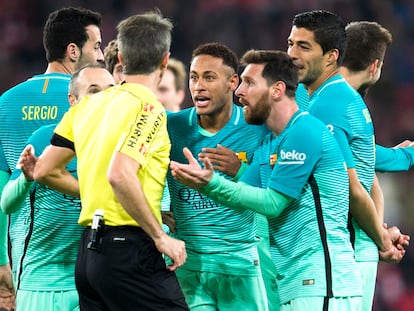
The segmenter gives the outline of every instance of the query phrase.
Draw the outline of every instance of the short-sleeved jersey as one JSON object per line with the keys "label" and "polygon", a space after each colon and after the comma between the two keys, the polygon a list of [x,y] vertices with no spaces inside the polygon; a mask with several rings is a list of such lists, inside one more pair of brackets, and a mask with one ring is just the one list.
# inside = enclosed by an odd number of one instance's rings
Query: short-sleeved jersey
{"label": "short-sleeved jersey", "polygon": [[[36,75],[3,93],[0,98],[0,170],[7,172],[10,174],[15,170],[16,164],[29,136],[36,130],[42,126],[58,122],[69,108],[68,95],[68,88],[71,76],[59,73],[44,74]],[[14,273],[16,273],[17,267],[24,249],[24,240],[27,234],[30,215],[31,214],[22,212],[10,214],[10,223],[19,225],[9,226],[9,234],[12,247],[11,253],[12,257],[12,268]]]}
{"label": "short-sleeved jersey", "polygon": [[[42,184],[35,182],[31,187],[29,200],[25,201],[24,206],[16,212],[29,215],[27,225],[29,229],[25,238],[24,251],[20,261],[20,266],[17,272],[17,289],[43,291],[58,291],[75,290],[74,273],[76,259],[82,227],[77,224],[81,208],[80,199],[57,192]],[[27,143],[34,147],[36,156],[40,156],[45,147],[49,145],[56,124],[41,127],[30,137]],[[66,168],[76,177],[76,158]],[[16,169],[11,176],[11,180],[17,179],[22,173],[20,169]],[[12,219],[11,226],[19,226]]]}
{"label": "short-sleeved jersey", "polygon": [[283,132],[277,137],[270,133],[255,153],[252,165],[247,169],[240,181],[253,185],[273,189],[294,199],[276,218],[269,218],[270,241],[272,258],[279,274],[277,277],[278,287],[281,303],[285,303],[296,298],[321,296],[334,297],[362,295],[361,279],[354,256],[347,225],[349,206],[349,185],[343,157],[340,149],[332,134],[328,131],[323,123],[306,112],[298,111],[292,118]]}
{"label": "short-sleeved jersey", "polygon": [[108,168],[114,152],[120,152],[137,161],[140,165],[137,175],[140,181],[151,211],[161,224],[160,208],[169,161],[170,143],[166,126],[166,113],[164,108],[149,89],[141,85],[128,83],[124,83],[91,96],[83,98],[79,104],[70,108],[56,128],[55,133],[74,143],[78,164],[77,170],[82,204],[82,209],[79,222],[83,226],[90,225],[96,209],[104,209],[105,225],[116,226],[139,226],[135,220],[128,214],[117,200],[107,177]]}
{"label": "short-sleeved jersey", "polygon": [[[176,221],[177,237],[185,241],[187,253],[186,269],[197,271],[221,273],[231,275],[257,276],[260,272],[257,250],[255,213],[251,211],[238,212],[220,205],[197,191],[187,187],[176,181],[170,173],[167,175],[172,207]],[[219,143],[237,153],[242,161],[249,162],[262,137],[267,130],[261,126],[248,125],[245,121],[242,108],[233,104],[232,116],[226,125],[218,132],[214,134],[208,132],[198,126],[198,117],[195,108],[189,108],[168,115],[168,130],[172,144],[171,153],[171,159],[186,164],[187,160],[183,154],[183,148],[188,147],[196,158],[204,147],[216,148]]]}
{"label": "short-sleeved jersey", "polygon": [[[359,180],[366,190],[370,193],[373,182],[375,170],[375,142],[373,125],[369,111],[360,95],[345,81],[341,75],[335,75],[323,83],[309,98],[309,112],[316,117],[324,122],[337,139],[343,153],[348,168],[355,168],[357,172]],[[353,220],[350,230],[355,232],[355,245],[354,245],[357,261],[378,261],[378,249],[376,245],[361,228],[357,222]],[[298,104],[303,107],[303,102]]]}

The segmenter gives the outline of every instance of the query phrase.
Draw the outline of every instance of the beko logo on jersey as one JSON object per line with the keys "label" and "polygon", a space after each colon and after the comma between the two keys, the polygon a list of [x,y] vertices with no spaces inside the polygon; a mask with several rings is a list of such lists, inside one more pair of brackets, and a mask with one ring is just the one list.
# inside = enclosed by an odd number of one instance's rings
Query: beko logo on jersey
{"label": "beko logo on jersey", "polygon": [[297,152],[296,150],[288,151],[281,150],[280,154],[280,158],[281,162],[278,163],[283,164],[303,164],[306,159],[306,154],[304,153]]}

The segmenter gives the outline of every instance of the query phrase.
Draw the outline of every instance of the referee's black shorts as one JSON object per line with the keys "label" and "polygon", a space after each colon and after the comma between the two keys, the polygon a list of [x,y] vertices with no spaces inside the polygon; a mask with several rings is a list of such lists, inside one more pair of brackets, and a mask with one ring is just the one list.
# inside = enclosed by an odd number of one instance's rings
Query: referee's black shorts
{"label": "referee's black shorts", "polygon": [[170,311],[181,310],[189,310],[175,274],[167,269],[164,259],[155,246],[154,242],[141,228],[128,226],[120,227],[113,227],[105,226],[100,252],[87,248],[90,236],[91,229],[87,228],[83,233],[80,244],[76,266],[75,276],[76,286],[79,293],[80,310],[106,310],[114,311],[143,310],[147,311],[156,310]]}

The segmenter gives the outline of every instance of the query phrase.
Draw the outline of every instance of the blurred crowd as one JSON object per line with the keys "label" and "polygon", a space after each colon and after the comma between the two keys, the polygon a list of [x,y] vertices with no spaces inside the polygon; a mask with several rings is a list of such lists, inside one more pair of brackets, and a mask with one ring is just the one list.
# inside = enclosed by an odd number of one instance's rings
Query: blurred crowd
{"label": "blurred crowd", "polygon": [[[410,0],[291,0],[287,1],[273,0],[154,0],[150,1],[118,0],[15,0],[0,2],[0,93],[33,75],[45,71],[46,65],[42,43],[42,31],[43,23],[51,11],[66,6],[82,6],[100,12],[103,18],[102,33],[103,47],[115,37],[115,28],[118,22],[127,16],[157,7],[168,17],[172,19],[175,27],[171,52],[173,57],[179,59],[188,65],[192,49],[200,43],[215,41],[222,41],[240,55],[249,48],[286,50],[292,17],[297,13],[318,8],[332,11],[342,16],[346,22],[357,20],[377,21],[392,32],[393,42],[388,50],[381,79],[370,91],[366,99],[374,120],[377,142],[386,146],[393,146],[405,139],[414,139],[414,51],[414,1]],[[414,247],[410,246],[404,259],[399,265],[380,264],[374,307],[375,311],[397,310],[402,311],[414,310]],[[402,231],[414,237],[414,192],[411,184],[414,180],[414,172],[379,174],[385,197],[386,207],[385,217],[388,224],[399,226]],[[186,105],[190,105],[190,100],[187,96]]]}

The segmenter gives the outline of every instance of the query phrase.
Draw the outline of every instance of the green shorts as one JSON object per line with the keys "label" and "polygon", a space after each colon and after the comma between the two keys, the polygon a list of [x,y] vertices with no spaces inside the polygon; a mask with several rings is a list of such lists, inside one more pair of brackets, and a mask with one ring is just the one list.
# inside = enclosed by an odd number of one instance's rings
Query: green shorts
{"label": "green shorts", "polygon": [[16,296],[16,310],[23,311],[31,311],[35,310],[50,311],[80,311],[79,304],[78,293],[76,290],[68,291],[32,291],[18,290]]}
{"label": "green shorts", "polygon": [[[324,297],[309,297],[305,298],[299,298],[292,300],[288,303],[281,305],[280,311],[300,311],[319,310],[323,310]],[[328,311],[345,311],[343,310],[352,311],[357,311],[361,310],[361,297],[335,297],[329,299],[328,306]]]}
{"label": "green shorts", "polygon": [[375,289],[377,272],[378,262],[357,262],[359,268],[361,273],[363,294],[362,301],[362,306],[361,310],[372,310],[373,301]]}
{"label": "green shorts", "polygon": [[178,278],[181,287],[191,311],[214,311],[218,310],[223,311],[245,310],[254,311],[266,311],[268,310],[266,293],[262,277],[260,276],[255,277],[227,275],[209,272],[197,272],[184,269],[182,267],[177,270],[176,274]]}

